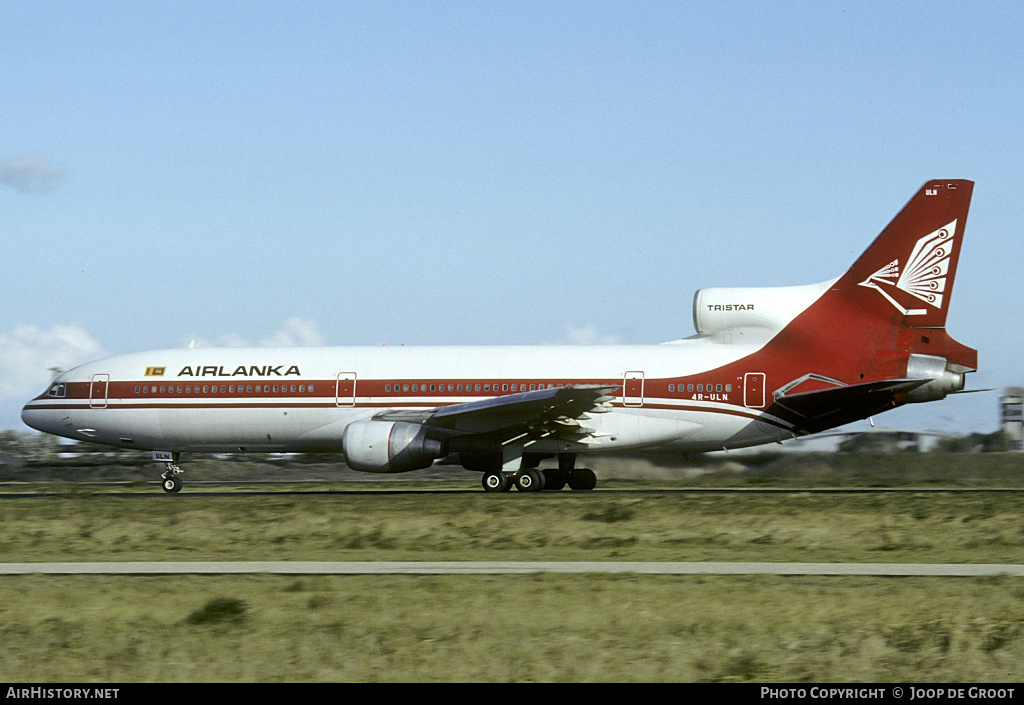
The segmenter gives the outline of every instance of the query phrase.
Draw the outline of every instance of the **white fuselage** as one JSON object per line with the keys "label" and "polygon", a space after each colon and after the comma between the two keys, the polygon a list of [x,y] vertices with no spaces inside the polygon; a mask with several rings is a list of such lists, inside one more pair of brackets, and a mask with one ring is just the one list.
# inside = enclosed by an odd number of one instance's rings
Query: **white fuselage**
{"label": "white fuselage", "polygon": [[[974,182],[956,179],[928,181],[842,276],[804,286],[702,289],[693,298],[695,337],[653,346],[559,346],[199,349],[155,351],[100,360],[59,375],[48,391],[27,403],[21,416],[30,427],[71,438],[154,451],[154,458],[171,464],[181,451],[342,451],[349,466],[370,472],[401,472],[425,467],[442,458],[482,472],[485,490],[502,491],[513,474],[518,488],[531,491],[548,483],[588,489],[597,481],[590,470],[574,468],[576,454],[597,451],[697,452],[750,446],[818,432],[911,403],[935,401],[965,389],[965,375],[977,369],[977,352],[949,337],[944,327]],[[538,462],[557,455],[558,469],[538,476]],[[178,491],[174,467],[167,468],[164,490]]]}
{"label": "white fuselage", "polygon": [[536,452],[564,452],[653,450],[691,452],[754,445],[790,437],[786,422],[764,415],[765,397],[745,398],[742,375],[714,373],[716,369],[740,359],[761,347],[764,336],[751,335],[750,342],[718,342],[714,337],[697,337],[660,345],[638,346],[562,346],[185,349],[155,351],[106,358],[62,374],[45,394],[26,405],[22,419],[34,428],[71,438],[142,449],[215,452],[338,451],[346,425],[384,411],[434,408],[552,386],[601,384],[621,386],[610,405],[580,422],[592,431],[575,441],[538,439],[529,450]]}

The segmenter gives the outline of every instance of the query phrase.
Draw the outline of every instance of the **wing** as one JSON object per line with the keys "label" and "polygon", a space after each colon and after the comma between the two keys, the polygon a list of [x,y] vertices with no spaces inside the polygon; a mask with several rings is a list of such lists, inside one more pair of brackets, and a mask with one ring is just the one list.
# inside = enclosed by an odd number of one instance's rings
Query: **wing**
{"label": "wing", "polygon": [[538,437],[556,435],[577,438],[593,432],[579,422],[588,418],[590,413],[601,413],[608,410],[613,399],[611,395],[619,386],[597,385],[577,385],[524,392],[419,411],[386,411],[373,416],[376,420],[418,423],[424,425],[434,437],[451,438],[469,435],[489,435],[500,441],[525,433]]}

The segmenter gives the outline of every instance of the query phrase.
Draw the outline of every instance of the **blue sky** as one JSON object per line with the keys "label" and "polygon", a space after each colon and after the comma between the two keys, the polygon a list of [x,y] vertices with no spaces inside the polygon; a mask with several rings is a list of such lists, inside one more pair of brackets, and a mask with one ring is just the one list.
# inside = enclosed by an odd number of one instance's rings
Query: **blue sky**
{"label": "blue sky", "polygon": [[[948,327],[956,339],[979,349],[981,370],[968,379],[973,388],[1024,384],[1017,362],[1024,338],[1019,281],[1024,88],[1024,6],[1018,3],[638,2],[12,2],[0,0],[0,222],[5,287],[0,316],[0,428],[22,428],[16,411],[47,382],[47,367],[67,367],[102,355],[189,344],[362,344],[654,343],[691,335],[693,291],[702,287],[806,284],[843,272],[923,182],[933,178],[967,178],[977,181]],[[998,392],[963,396],[892,412],[878,424],[963,432],[996,430]]]}

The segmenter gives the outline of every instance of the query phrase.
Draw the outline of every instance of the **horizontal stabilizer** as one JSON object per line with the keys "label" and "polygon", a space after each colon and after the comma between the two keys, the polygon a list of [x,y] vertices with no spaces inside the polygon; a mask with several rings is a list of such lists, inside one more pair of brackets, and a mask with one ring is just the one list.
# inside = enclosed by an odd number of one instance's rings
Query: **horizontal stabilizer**
{"label": "horizontal stabilizer", "polygon": [[792,419],[801,432],[808,434],[863,419],[893,407],[898,395],[902,395],[927,383],[928,379],[895,379],[838,387],[776,397],[775,404],[796,417]]}

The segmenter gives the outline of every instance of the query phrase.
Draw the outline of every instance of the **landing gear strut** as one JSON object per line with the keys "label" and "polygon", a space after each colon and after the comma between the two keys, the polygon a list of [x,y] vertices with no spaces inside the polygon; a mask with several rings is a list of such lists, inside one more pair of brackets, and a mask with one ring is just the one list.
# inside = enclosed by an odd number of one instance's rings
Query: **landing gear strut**
{"label": "landing gear strut", "polygon": [[153,451],[153,459],[164,462],[165,466],[165,472],[161,474],[163,490],[168,493],[176,493],[180,491],[182,487],[182,479],[178,476],[184,472],[177,464],[180,454],[176,452],[162,451]]}
{"label": "landing gear strut", "polygon": [[593,490],[596,486],[597,482],[596,474],[590,469],[585,468],[579,469],[575,468],[576,454],[559,454],[559,467],[556,472],[562,477],[572,490],[581,491]]}

